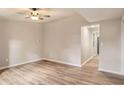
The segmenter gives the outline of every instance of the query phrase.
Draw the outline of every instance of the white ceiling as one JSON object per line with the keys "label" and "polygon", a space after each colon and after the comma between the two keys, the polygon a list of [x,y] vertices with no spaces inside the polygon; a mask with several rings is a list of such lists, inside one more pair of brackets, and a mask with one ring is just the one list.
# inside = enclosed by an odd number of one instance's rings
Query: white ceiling
{"label": "white ceiling", "polygon": [[75,9],[75,11],[76,11],[80,14],[86,19],[90,22],[101,21],[102,20],[111,19],[123,16],[124,12],[124,9],[122,8],[82,8],[78,9]]}
{"label": "white ceiling", "polygon": [[[49,9],[42,11],[40,11],[42,15],[43,14],[48,14],[52,16],[49,18],[47,18],[43,21],[38,21],[41,22],[46,22],[57,19],[64,17],[69,16],[73,14],[77,14],[75,13],[79,14],[87,20],[87,21],[92,22],[104,20],[109,19],[115,18],[123,16],[124,12],[124,9],[122,8],[75,8],[71,9],[70,7],[70,9],[66,8],[49,8]],[[30,19],[25,19],[25,15],[21,15],[16,13],[17,12],[22,12],[29,11],[29,9],[23,8],[0,8],[0,17],[2,18],[14,20],[28,21],[32,22],[32,20]]]}

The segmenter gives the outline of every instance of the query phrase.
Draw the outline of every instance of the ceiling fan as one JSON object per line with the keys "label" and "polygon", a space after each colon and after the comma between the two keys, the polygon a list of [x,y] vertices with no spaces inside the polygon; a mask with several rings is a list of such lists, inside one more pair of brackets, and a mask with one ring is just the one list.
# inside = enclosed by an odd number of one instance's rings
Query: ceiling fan
{"label": "ceiling fan", "polygon": [[30,8],[26,11],[22,12],[17,12],[17,14],[21,14],[27,16],[24,18],[28,19],[37,20],[44,20],[44,18],[48,18],[52,16],[45,14],[43,14],[39,11],[45,10],[47,9],[42,8],[44,9],[40,8]]}

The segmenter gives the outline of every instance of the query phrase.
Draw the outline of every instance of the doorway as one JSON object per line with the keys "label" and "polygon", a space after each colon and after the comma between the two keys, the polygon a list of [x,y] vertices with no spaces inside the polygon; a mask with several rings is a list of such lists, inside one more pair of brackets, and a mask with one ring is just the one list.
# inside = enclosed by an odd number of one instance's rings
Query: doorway
{"label": "doorway", "polygon": [[82,66],[86,64],[86,63],[91,61],[91,60],[95,58],[95,59],[99,60],[99,55],[100,53],[99,48],[99,44],[100,40],[99,42],[100,32],[100,25],[98,24],[93,24],[95,25],[91,25],[83,26],[81,29],[81,62]]}

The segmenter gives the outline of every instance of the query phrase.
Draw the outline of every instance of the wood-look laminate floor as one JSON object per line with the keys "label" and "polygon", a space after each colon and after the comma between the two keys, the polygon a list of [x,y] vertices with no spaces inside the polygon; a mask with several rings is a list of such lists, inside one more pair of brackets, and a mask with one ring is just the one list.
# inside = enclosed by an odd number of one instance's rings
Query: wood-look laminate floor
{"label": "wood-look laminate floor", "polygon": [[29,85],[35,84],[45,85],[43,84],[52,85],[58,84],[61,85],[66,85],[64,84],[71,85],[77,85],[94,84],[124,84],[124,79],[121,79],[115,76],[107,74],[107,73],[100,72],[97,70],[98,64],[98,60],[99,59],[95,58],[94,59],[87,63],[85,66],[81,67],[82,68],[72,66],[55,63],[54,62],[44,61],[32,63],[26,64],[3,70],[0,71],[0,84],[8,84],[15,85],[13,84],[20,85],[24,85],[28,84]]}

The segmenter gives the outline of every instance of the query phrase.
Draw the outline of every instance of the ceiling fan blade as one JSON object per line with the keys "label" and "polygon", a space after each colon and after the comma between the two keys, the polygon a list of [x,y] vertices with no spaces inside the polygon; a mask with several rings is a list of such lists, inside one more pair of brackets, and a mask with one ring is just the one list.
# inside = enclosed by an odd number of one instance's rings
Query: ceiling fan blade
{"label": "ceiling fan blade", "polygon": [[27,18],[31,18],[28,16],[24,17]]}
{"label": "ceiling fan blade", "polygon": [[16,14],[22,15],[26,15],[30,13],[30,11],[19,11],[21,12],[16,12]]}
{"label": "ceiling fan blade", "polygon": [[25,15],[25,12],[16,12],[16,14]]}
{"label": "ceiling fan blade", "polygon": [[40,20],[44,20],[44,18],[39,18]]}
{"label": "ceiling fan blade", "polygon": [[43,15],[43,16],[48,18],[52,16],[49,15]]}

